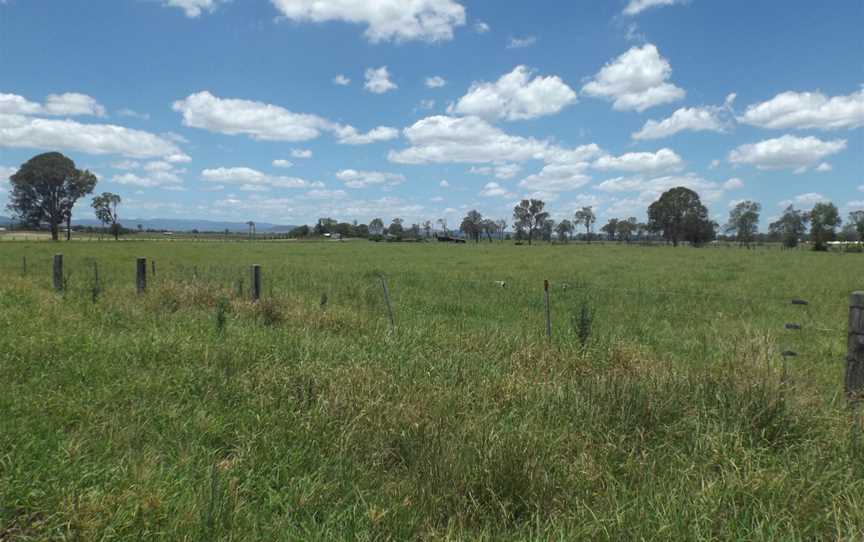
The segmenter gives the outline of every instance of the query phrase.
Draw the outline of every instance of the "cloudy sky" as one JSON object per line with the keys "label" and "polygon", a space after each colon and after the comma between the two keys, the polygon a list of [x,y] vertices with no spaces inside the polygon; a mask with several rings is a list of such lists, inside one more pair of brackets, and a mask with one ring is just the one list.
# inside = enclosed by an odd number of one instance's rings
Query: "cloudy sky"
{"label": "cloudy sky", "polygon": [[0,0],[0,207],[5,207],[9,173],[39,151],[59,150],[100,177],[99,190],[120,193],[126,217],[181,217],[297,224],[328,216],[343,220],[401,217],[409,222],[445,217],[454,222],[474,207],[490,217],[510,219],[514,202],[525,197],[541,197],[558,220],[584,205],[593,205],[601,218],[643,216],[647,206],[664,190],[681,184],[697,190],[720,223],[737,200],[754,199],[764,204],[763,225],[789,202],[803,209],[830,198],[845,212],[864,207],[864,7],[860,0],[762,2],[735,0],[540,0],[536,2],[469,0]]}

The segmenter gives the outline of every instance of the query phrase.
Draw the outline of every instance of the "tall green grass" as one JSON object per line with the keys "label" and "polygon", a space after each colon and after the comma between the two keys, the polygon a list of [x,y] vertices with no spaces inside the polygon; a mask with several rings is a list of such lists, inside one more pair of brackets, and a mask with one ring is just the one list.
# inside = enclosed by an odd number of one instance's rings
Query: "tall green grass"
{"label": "tall green grass", "polygon": [[[600,246],[408,246],[359,243],[186,244],[174,243],[4,244],[0,255],[0,539],[333,540],[595,540],[649,539],[858,540],[864,532],[864,457],[853,417],[841,395],[847,293],[861,286],[862,257],[799,252]],[[236,291],[252,262],[263,265],[264,299],[254,306]],[[135,295],[135,256],[157,259],[158,271],[144,296]],[[50,256],[63,250],[69,287],[62,296],[50,291]],[[544,337],[542,280],[552,282],[553,340]],[[390,333],[378,275],[385,274],[394,303],[397,329]],[[779,351],[796,349],[783,385]],[[91,262],[99,262],[100,294],[93,303]],[[805,325],[799,333],[782,329],[787,321]],[[790,305],[793,296],[809,300],[807,307]],[[22,277],[20,261],[26,254],[29,272]]]}

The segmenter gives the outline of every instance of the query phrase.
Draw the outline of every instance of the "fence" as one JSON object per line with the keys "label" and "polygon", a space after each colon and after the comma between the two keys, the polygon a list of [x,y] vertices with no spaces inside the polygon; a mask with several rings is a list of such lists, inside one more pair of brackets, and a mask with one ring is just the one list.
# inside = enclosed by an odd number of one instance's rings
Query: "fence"
{"label": "fence", "polygon": [[[856,403],[864,397],[864,292],[858,291],[850,294],[844,386],[847,398]],[[750,296],[737,298],[724,293],[708,291],[693,292],[651,287],[650,294],[658,296],[679,296],[692,299],[698,296],[704,300],[717,297],[743,304],[761,302],[777,303],[782,300],[774,296]],[[807,300],[796,297],[782,301],[797,309],[803,318],[793,322],[783,322],[781,328],[792,334],[799,334],[805,331],[830,334],[837,334],[828,326],[821,325],[811,320],[805,322],[810,304]],[[553,339],[554,293],[550,280],[538,282],[537,295],[543,297],[544,335],[549,342]],[[607,291],[618,295],[637,293],[644,296],[647,290],[604,286],[579,283],[572,285],[565,281],[559,281],[558,285],[563,290],[574,288],[596,291]],[[63,295],[68,289],[68,275],[64,273],[64,260],[62,254],[56,254],[53,259],[52,272],[52,283],[55,291]],[[396,313],[386,278],[380,274],[378,278],[390,331],[396,331]],[[249,299],[252,303],[259,302],[263,295],[262,267],[256,264],[249,267],[250,274]],[[140,295],[147,293],[147,258],[137,258],[135,264],[135,290]],[[489,288],[506,289],[512,285],[505,281],[468,279],[461,282]],[[101,289],[98,264],[94,260],[92,270],[92,300],[97,302]],[[799,352],[790,348],[784,348],[781,353],[782,361],[782,380],[786,381],[788,360],[798,356]],[[193,266],[191,274],[193,280],[199,280],[198,268]],[[150,272],[156,277],[156,260],[151,260]],[[26,256],[22,262],[22,275],[28,273]],[[321,296],[321,308],[327,305],[328,299],[326,293]],[[237,284],[237,293],[242,296],[243,284],[241,279]]]}

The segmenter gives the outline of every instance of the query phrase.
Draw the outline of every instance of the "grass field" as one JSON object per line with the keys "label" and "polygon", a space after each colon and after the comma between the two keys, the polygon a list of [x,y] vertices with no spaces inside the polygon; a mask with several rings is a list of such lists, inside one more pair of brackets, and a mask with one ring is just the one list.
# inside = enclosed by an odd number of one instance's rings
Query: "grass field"
{"label": "grass field", "polygon": [[[411,245],[367,243],[9,243],[0,246],[0,540],[733,540],[860,540],[864,532],[864,449],[841,392],[848,294],[864,287],[864,256],[788,251],[615,246]],[[157,261],[146,295],[134,294],[136,256]],[[63,296],[51,292],[51,255],[64,252],[68,287]],[[262,264],[265,294],[258,304],[247,302],[249,264]],[[551,280],[552,341],[544,338],[543,279]],[[379,278],[383,272],[391,292],[397,328],[390,332]],[[783,384],[780,351],[797,351]],[[98,263],[100,284],[94,304],[93,262]],[[788,321],[803,324],[801,332],[783,330]],[[797,296],[811,304],[791,305]]]}

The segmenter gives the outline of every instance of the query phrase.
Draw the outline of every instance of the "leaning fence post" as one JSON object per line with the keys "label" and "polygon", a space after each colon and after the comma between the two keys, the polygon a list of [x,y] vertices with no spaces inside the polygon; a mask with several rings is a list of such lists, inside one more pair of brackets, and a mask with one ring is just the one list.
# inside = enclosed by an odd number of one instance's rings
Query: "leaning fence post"
{"label": "leaning fence post", "polygon": [[549,281],[544,279],[544,294],[545,316],[545,321],[546,325],[545,330],[547,339],[551,340],[552,335],[551,318],[550,306],[549,287]]}
{"label": "leaning fence post", "polygon": [[53,286],[55,291],[59,292],[63,291],[63,254],[55,254],[53,261]]}
{"label": "leaning fence post", "polygon": [[848,339],[845,376],[845,389],[847,398],[856,402],[861,399],[864,388],[864,291],[856,291],[851,294],[849,304]]}
{"label": "leaning fence post", "polygon": [[250,287],[251,299],[254,303],[260,300],[261,293],[261,266],[256,264],[251,266],[250,270],[251,274],[250,281]]}
{"label": "leaning fence post", "polygon": [[380,281],[382,286],[385,303],[388,311],[388,316],[391,330],[395,330],[395,319],[388,288],[384,276],[380,274]]}
{"label": "leaning fence post", "polygon": [[146,258],[138,258],[137,261],[136,286],[137,292],[139,294],[145,293],[146,289],[146,275],[147,271]]}

